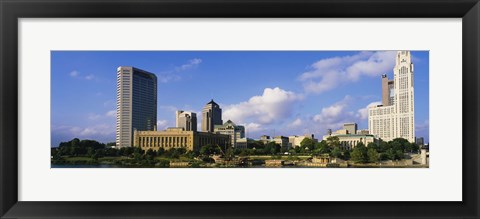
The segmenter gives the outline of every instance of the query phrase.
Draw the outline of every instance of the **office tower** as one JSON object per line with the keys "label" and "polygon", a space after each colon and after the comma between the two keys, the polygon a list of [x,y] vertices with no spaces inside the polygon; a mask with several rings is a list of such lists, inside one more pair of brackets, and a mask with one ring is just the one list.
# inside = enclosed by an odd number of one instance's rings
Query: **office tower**
{"label": "office tower", "polygon": [[[369,133],[377,136],[385,141],[389,141],[398,138],[403,138],[413,143],[415,142],[415,131],[414,108],[414,66],[411,60],[411,53],[408,51],[398,51],[396,55],[396,64],[393,70],[394,75],[393,84],[393,88],[388,89],[388,93],[384,89],[385,80],[387,83],[388,87],[390,87],[390,82],[386,76],[382,76],[382,101],[384,105],[378,105],[369,108],[368,125],[369,129]],[[387,101],[385,97],[387,95],[392,97]]]}
{"label": "office tower", "polygon": [[202,131],[205,132],[214,132],[214,126],[217,125],[221,125],[223,124],[222,117],[222,111],[218,104],[213,101],[213,99],[208,103],[206,104],[202,111]]}
{"label": "office tower", "polygon": [[186,131],[197,131],[197,120],[196,113],[179,110],[180,111],[176,111],[176,127],[180,127],[182,128]]}
{"label": "office tower", "polygon": [[116,147],[129,147],[133,145],[133,138],[134,130],[145,131],[151,131],[156,129],[157,113],[157,77],[152,73],[132,67],[121,66],[117,68],[117,107],[116,130]]}

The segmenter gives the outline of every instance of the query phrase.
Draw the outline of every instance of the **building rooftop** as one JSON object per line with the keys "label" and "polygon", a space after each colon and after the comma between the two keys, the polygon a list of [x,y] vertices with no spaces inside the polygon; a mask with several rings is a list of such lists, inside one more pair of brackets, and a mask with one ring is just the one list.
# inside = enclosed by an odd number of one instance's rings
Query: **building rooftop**
{"label": "building rooftop", "polygon": [[206,104],[218,105],[216,102],[215,103],[213,99],[211,99],[211,101]]}
{"label": "building rooftop", "polygon": [[331,136],[342,137],[374,137],[374,135],[368,134],[341,134],[339,135],[333,135]]}

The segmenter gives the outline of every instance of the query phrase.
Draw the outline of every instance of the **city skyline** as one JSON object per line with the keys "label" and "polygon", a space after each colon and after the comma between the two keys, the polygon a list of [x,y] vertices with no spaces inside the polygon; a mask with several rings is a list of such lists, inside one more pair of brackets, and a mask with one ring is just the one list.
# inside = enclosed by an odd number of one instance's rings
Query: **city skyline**
{"label": "city skyline", "polygon": [[[203,107],[210,99],[214,99],[223,110],[222,120],[231,120],[239,125],[245,125],[248,138],[257,138],[261,135],[295,135],[314,134],[319,137],[325,134],[327,129],[338,129],[345,123],[354,122],[359,124],[359,129],[367,129],[367,106],[381,103],[381,75],[386,74],[392,79],[396,51],[364,52],[282,51],[254,52],[227,51],[192,52],[80,52],[54,51],[52,55],[52,146],[56,146],[61,141],[68,141],[74,137],[95,139],[104,142],[115,142],[115,129],[113,125],[113,136],[109,129],[115,121],[115,101],[111,101],[115,95],[115,82],[111,80],[116,78],[115,69],[120,66],[133,66],[156,74],[158,79],[158,131],[175,125],[175,110],[191,111],[200,116]],[[416,136],[425,138],[428,143],[428,51],[412,51],[415,68],[415,96]],[[159,64],[151,60],[161,60]],[[105,70],[113,65],[113,70]],[[202,119],[198,118],[198,128]],[[109,90],[113,86],[113,92]]]}

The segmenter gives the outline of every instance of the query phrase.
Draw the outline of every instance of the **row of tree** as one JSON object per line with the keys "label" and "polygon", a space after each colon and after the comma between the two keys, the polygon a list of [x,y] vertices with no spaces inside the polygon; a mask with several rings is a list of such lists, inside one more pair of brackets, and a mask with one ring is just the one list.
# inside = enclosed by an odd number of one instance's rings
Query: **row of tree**
{"label": "row of tree", "polygon": [[370,143],[366,146],[360,142],[352,149],[347,149],[341,145],[338,137],[333,136],[319,142],[306,138],[301,142],[299,147],[295,147],[288,150],[273,142],[264,143],[260,141],[256,141],[249,143],[247,149],[234,149],[230,148],[223,150],[217,145],[206,145],[200,148],[199,152],[193,151],[188,151],[184,148],[173,148],[166,150],[162,148],[156,151],[150,149],[145,151],[140,148],[131,147],[115,148],[110,147],[114,142],[105,144],[92,140],[80,140],[77,138],[67,142],[61,142],[58,148],[52,148],[52,155],[54,159],[59,159],[63,156],[85,156],[93,158],[122,156],[132,158],[136,160],[152,160],[156,157],[171,158],[177,159],[181,157],[192,159],[199,157],[210,161],[210,155],[223,155],[226,159],[230,159],[235,156],[264,155],[279,155],[288,152],[293,155],[315,155],[328,154],[333,157],[362,163],[375,162],[382,160],[398,160],[403,159],[405,153],[415,153],[419,151],[419,146],[402,138],[398,138],[388,142],[382,141],[375,143]]}
{"label": "row of tree", "polygon": [[360,163],[377,162],[381,160],[398,160],[403,159],[405,153],[416,153],[420,150],[417,144],[408,142],[408,140],[402,138],[398,138],[388,142],[382,141],[375,143],[371,142],[366,146],[361,142],[356,145],[353,149],[349,149],[342,147],[338,137],[332,136],[317,143],[311,139],[306,138],[301,142],[301,146],[294,148],[292,152],[297,153],[304,153],[316,155],[323,154],[328,154],[333,157],[340,158],[347,160],[351,160]]}

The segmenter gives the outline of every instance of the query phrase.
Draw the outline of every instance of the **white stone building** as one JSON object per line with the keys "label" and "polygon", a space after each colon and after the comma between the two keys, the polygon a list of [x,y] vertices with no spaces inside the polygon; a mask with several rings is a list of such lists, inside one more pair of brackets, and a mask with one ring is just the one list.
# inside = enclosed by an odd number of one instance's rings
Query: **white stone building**
{"label": "white stone building", "polygon": [[382,105],[371,106],[368,111],[368,121],[369,133],[385,141],[389,141],[398,138],[404,138],[411,142],[415,142],[415,130],[414,107],[414,66],[411,60],[411,55],[410,51],[398,51],[396,57],[396,64],[393,70],[394,75],[393,82],[388,80],[387,75],[382,75]]}

